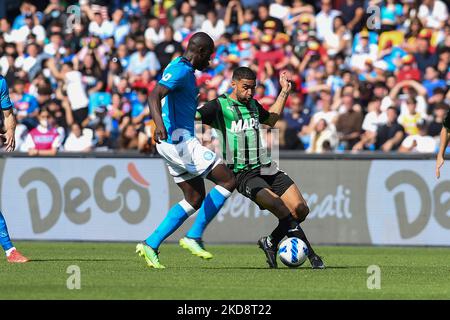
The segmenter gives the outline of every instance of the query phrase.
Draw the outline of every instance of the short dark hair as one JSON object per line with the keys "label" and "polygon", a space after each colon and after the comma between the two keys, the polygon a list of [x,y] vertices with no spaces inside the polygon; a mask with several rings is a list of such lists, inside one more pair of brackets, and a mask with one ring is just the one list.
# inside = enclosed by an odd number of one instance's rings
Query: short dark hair
{"label": "short dark hair", "polygon": [[386,109],[388,110],[392,110],[396,113],[397,117],[399,115],[399,111],[396,107],[392,106],[390,106]]}
{"label": "short dark hair", "polygon": [[241,80],[242,79],[252,80],[256,80],[256,74],[250,68],[246,67],[240,67],[236,69],[235,69],[233,73],[232,80],[237,81]]}

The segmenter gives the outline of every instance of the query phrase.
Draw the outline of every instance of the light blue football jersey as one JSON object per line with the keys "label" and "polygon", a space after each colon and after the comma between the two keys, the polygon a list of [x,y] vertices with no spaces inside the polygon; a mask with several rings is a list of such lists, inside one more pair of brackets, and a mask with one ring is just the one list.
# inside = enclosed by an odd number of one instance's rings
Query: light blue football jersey
{"label": "light blue football jersey", "polygon": [[165,69],[159,84],[168,88],[170,91],[164,100],[162,107],[162,118],[168,134],[168,138],[166,142],[171,143],[177,143],[181,141],[185,141],[190,138],[195,137],[195,116],[198,105],[198,95],[199,91],[196,84],[195,70],[191,63],[184,57],[176,57]]}
{"label": "light blue football jersey", "polygon": [[9,96],[9,92],[8,87],[6,81],[4,77],[0,75],[0,101],[1,109],[4,110],[11,109],[13,106]]}

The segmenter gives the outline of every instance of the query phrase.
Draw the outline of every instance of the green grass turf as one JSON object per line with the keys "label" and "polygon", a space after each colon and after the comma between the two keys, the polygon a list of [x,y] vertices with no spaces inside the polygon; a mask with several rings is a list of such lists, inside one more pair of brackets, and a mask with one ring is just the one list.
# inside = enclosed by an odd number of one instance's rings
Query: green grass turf
{"label": "green grass turf", "polygon": [[[316,251],[323,257],[328,268],[324,270],[311,270],[308,261],[300,269],[292,269],[282,266],[276,270],[267,269],[263,252],[254,245],[209,245],[208,249],[215,255],[214,259],[205,261],[193,256],[175,244],[166,244],[161,247],[161,260],[168,268],[164,270],[149,269],[143,260],[134,253],[135,243],[80,243],[58,242],[17,242],[15,246],[35,261],[20,265],[7,264],[6,259],[0,260],[0,299],[450,299],[450,248],[346,247],[317,246]],[[70,275],[65,272],[70,265],[78,265],[81,270],[81,290],[68,290],[65,283]],[[366,285],[368,277],[367,267],[374,264],[381,267],[381,290],[369,290]]]}

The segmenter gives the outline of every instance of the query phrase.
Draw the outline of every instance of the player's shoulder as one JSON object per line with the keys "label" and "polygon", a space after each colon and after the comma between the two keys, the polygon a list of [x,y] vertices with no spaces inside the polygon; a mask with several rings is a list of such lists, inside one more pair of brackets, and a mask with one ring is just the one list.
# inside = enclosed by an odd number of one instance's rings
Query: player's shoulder
{"label": "player's shoulder", "polygon": [[7,86],[7,82],[5,78],[1,75],[0,76],[0,89],[1,91],[6,90]]}
{"label": "player's shoulder", "polygon": [[206,102],[198,108],[215,108],[220,107],[220,103],[219,98],[221,97],[217,97],[217,98],[210,100]]}
{"label": "player's shoulder", "polygon": [[192,69],[191,65],[186,62],[182,57],[178,57],[169,63],[170,64],[166,67],[164,72],[165,74],[169,73],[181,75],[184,75],[191,71],[192,71]]}

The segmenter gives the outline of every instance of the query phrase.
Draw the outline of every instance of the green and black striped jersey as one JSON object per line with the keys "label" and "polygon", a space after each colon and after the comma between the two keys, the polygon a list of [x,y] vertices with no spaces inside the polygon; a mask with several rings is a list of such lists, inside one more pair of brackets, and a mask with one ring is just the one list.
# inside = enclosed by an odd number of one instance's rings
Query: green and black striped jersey
{"label": "green and black striped jersey", "polygon": [[264,142],[261,138],[261,134],[260,123],[264,123],[270,115],[256,100],[252,99],[247,105],[233,99],[227,94],[223,94],[217,98],[208,102],[197,110],[198,114],[201,118],[203,123],[215,128],[221,143],[223,158],[229,166],[235,172],[253,169],[271,162]]}

